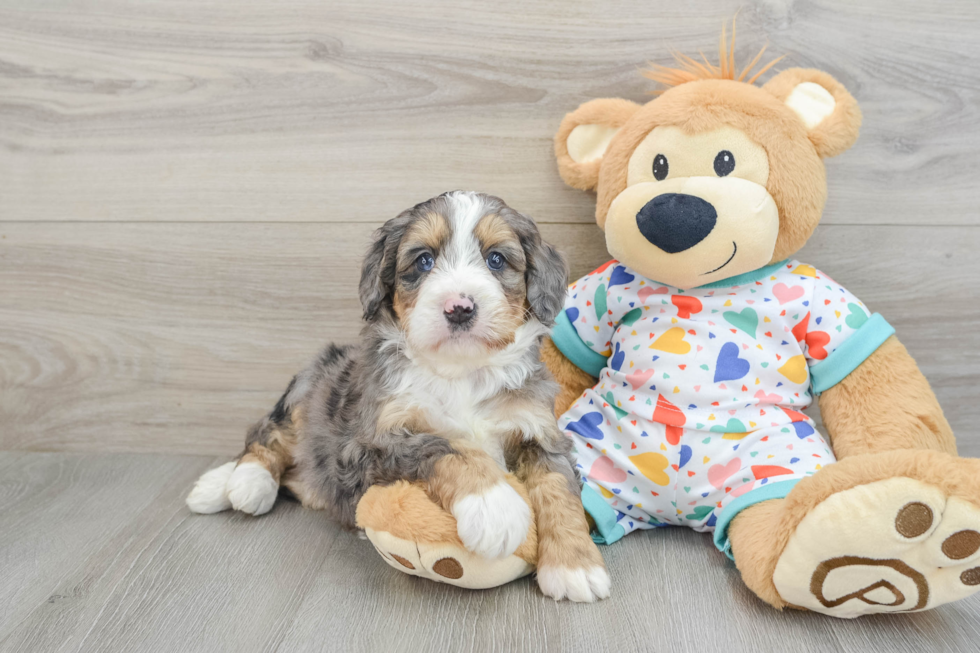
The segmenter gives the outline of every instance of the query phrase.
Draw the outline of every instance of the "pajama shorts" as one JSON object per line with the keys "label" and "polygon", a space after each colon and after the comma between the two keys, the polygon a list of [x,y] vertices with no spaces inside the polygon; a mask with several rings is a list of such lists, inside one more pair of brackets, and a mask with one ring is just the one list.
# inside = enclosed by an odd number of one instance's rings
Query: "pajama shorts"
{"label": "pajama shorts", "polygon": [[[761,428],[745,433],[724,433],[719,425],[708,431],[655,423],[612,407],[591,388],[559,419],[559,425],[573,441],[577,466],[584,482],[583,504],[598,526],[594,540],[609,544],[631,531],[674,525],[688,526],[699,532],[711,532],[728,523],[740,510],[766,499],[784,497],[797,481],[836,461],[829,445],[805,415],[796,412],[796,421]],[[727,553],[727,537],[718,544]]]}

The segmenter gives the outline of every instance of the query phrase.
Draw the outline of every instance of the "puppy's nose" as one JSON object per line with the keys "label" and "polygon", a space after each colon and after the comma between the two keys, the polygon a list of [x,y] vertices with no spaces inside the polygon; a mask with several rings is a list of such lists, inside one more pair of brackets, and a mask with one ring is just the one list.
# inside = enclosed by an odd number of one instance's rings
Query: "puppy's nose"
{"label": "puppy's nose", "polygon": [[474,316],[476,307],[473,301],[466,297],[457,297],[446,300],[444,307],[444,313],[447,320],[451,323],[457,325],[464,325],[470,322]]}
{"label": "puppy's nose", "polygon": [[717,212],[710,203],[694,195],[674,193],[666,193],[653,198],[635,215],[638,229],[649,242],[668,253],[676,253],[692,248],[706,238],[713,229],[717,221]]}

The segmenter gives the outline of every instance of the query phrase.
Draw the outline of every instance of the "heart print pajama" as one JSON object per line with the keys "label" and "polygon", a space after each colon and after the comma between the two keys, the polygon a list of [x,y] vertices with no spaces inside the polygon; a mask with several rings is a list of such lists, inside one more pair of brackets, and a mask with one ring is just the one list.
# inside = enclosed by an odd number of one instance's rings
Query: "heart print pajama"
{"label": "heart print pajama", "polygon": [[613,260],[573,284],[551,338],[571,362],[600,379],[559,418],[559,425],[574,442],[578,468],[584,479],[583,504],[596,522],[595,540],[609,544],[633,530],[683,524],[699,531],[715,531],[717,545],[728,554],[727,525],[740,510],[763,500],[785,496],[796,481],[835,461],[831,448],[803,410],[811,404],[814,393],[822,392],[847,376],[894,332],[880,315],[871,315],[857,298],[816,268],[793,261],[783,261],[749,273],[686,291],[648,280]]}

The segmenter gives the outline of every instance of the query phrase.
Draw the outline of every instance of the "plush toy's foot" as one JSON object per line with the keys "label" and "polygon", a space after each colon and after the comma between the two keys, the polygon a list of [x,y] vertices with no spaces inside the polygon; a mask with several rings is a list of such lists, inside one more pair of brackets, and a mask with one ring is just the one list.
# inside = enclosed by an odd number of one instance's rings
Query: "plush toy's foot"
{"label": "plush toy's foot", "polygon": [[[775,536],[786,543],[773,568],[770,581],[783,605],[804,608],[838,617],[851,618],[870,613],[925,610],[969,596],[980,589],[980,460],[964,459],[929,451],[895,451],[848,458],[799,483],[769,518],[775,520]],[[735,547],[736,560],[742,569],[739,552]],[[787,524],[796,527],[787,532]]]}
{"label": "plush toy's foot", "polygon": [[947,496],[941,488],[904,476],[866,484],[832,495],[809,513],[799,525],[778,562],[773,579],[780,596],[790,604],[845,618],[875,612],[910,611],[927,609],[968,596],[980,589],[980,507],[960,498]]}
{"label": "plush toy's foot", "polygon": [[[535,567],[537,552],[536,530],[532,522],[527,538],[512,555],[502,558],[484,558],[466,549],[458,535],[456,522],[452,515],[434,503],[420,485],[401,482],[388,486],[375,486],[369,489],[358,505],[356,522],[388,564],[401,572],[470,589],[481,589],[499,586],[531,573]],[[508,476],[508,482],[527,500],[526,492],[520,484]]]}

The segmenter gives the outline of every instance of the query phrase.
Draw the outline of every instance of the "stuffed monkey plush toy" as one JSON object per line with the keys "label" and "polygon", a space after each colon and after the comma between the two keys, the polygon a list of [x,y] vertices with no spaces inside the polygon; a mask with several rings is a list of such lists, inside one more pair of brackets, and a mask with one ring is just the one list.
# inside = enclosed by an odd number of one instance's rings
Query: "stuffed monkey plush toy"
{"label": "stuffed monkey plush toy", "polygon": [[[610,544],[632,531],[678,524],[711,533],[718,548],[735,562],[745,583],[765,602],[849,618],[869,613],[926,610],[980,590],[980,460],[958,458],[954,437],[931,388],[887,322],[825,273],[793,258],[820,221],[827,191],[823,159],[845,152],[856,141],[862,116],[855,100],[832,76],[816,70],[786,69],[761,87],[737,69],[723,36],[719,67],[680,56],[680,69],[657,68],[648,75],[669,88],[645,106],[621,99],[590,100],[565,117],[554,140],[560,174],[574,188],[597,191],[596,219],[613,260],[570,285],[565,310],[541,354],[563,389],[556,405],[560,425],[575,444],[585,508],[595,525],[594,540]],[[371,489],[362,505],[368,534],[380,550],[414,551],[420,537],[431,547],[454,547],[455,526],[447,514],[439,530],[399,528],[400,537],[384,534],[386,523],[402,522],[391,507],[409,487]],[[530,572],[535,560],[529,544],[523,558],[504,562],[467,558],[466,569],[486,587]],[[817,398],[828,434],[821,434],[803,411]],[[422,490],[415,488],[415,504],[435,516]]]}

